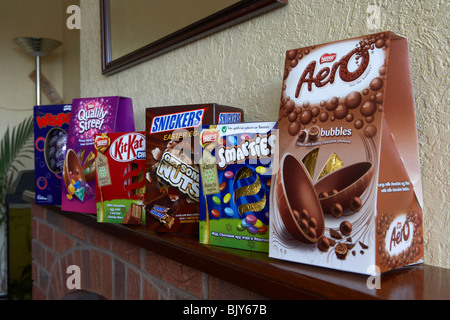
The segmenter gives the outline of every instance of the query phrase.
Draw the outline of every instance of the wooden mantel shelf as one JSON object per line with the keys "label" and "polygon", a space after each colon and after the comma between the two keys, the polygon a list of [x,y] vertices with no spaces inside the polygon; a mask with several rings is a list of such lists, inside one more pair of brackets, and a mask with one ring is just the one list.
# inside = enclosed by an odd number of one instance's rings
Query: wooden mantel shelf
{"label": "wooden mantel shelf", "polygon": [[[371,289],[367,286],[368,276],[364,275],[317,267],[269,258],[267,254],[229,248],[203,245],[199,243],[197,237],[192,236],[150,232],[141,227],[131,227],[118,224],[99,224],[93,215],[61,211],[59,207],[51,206],[52,210],[59,212],[66,217],[77,221],[88,226],[116,236],[133,244],[164,256],[221,279],[255,292],[270,299],[401,299],[434,300],[450,299],[450,269],[441,268],[423,264],[402,268],[381,274],[380,289]],[[23,197],[30,202],[34,202],[34,194],[25,192]]]}

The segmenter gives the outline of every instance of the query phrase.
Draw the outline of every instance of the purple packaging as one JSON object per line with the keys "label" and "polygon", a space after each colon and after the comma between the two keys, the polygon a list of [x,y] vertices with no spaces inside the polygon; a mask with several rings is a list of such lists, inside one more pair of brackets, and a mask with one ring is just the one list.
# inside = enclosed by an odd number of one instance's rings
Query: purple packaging
{"label": "purple packaging", "polygon": [[62,172],[66,147],[67,135],[71,114],[71,104],[66,105],[39,105],[34,107],[34,135],[35,157],[35,203],[39,205],[61,205],[61,186]]}
{"label": "purple packaging", "polygon": [[64,162],[62,184],[62,211],[69,211],[96,214],[96,180],[94,139],[96,134],[116,132],[135,131],[133,110],[131,98],[114,96],[110,97],[101,97],[74,99],[72,103],[72,114],[70,122],[67,140],[66,154]]}

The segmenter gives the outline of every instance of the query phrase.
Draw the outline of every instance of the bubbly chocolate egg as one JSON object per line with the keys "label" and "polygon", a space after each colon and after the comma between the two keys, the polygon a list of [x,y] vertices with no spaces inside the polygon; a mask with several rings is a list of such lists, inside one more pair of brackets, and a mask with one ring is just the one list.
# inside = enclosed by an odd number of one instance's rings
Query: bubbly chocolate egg
{"label": "bubbly chocolate egg", "polygon": [[[370,162],[360,162],[337,170],[327,175],[316,183],[314,186],[317,194],[327,194],[328,196],[318,198],[324,213],[329,213],[336,216],[336,208],[338,207],[344,209],[349,208],[355,208],[354,202],[356,197],[360,197],[369,185],[372,179],[374,171],[374,165]],[[330,193],[335,188],[337,192]]]}
{"label": "bubbly chocolate egg", "polygon": [[278,207],[280,216],[288,232],[296,239],[306,243],[315,243],[324,235],[324,216],[312,182],[305,168],[302,163],[290,154],[286,154],[282,159],[277,180],[276,191]]}

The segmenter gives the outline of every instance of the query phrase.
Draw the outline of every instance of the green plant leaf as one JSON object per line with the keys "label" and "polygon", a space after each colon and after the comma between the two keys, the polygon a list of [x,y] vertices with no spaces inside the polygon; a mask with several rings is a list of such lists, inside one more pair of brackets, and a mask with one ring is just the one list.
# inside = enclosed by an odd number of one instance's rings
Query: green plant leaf
{"label": "green plant leaf", "polygon": [[33,144],[34,117],[30,116],[10,130],[9,125],[7,128],[3,137],[0,141],[0,226],[5,219],[6,209],[5,199],[7,190],[9,189],[14,182],[15,174],[17,174],[23,165],[22,160],[26,158],[31,159],[34,151]]}

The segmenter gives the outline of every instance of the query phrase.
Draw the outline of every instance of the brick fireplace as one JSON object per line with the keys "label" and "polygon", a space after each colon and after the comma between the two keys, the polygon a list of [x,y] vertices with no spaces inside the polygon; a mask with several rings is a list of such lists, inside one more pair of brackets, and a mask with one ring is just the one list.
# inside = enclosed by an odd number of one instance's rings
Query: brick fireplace
{"label": "brick fireplace", "polygon": [[112,232],[101,230],[103,226],[95,227],[95,222],[87,224],[75,219],[79,213],[62,212],[56,207],[48,207],[32,204],[32,253],[33,261],[32,265],[33,287],[32,297],[37,300],[48,299],[65,299],[78,290],[68,288],[67,281],[71,276],[76,274],[67,267],[74,265],[79,267],[81,289],[84,294],[91,294],[83,297],[94,297],[109,299],[143,299],[150,300],[185,299],[262,299],[260,295],[230,283],[135,244]]}

